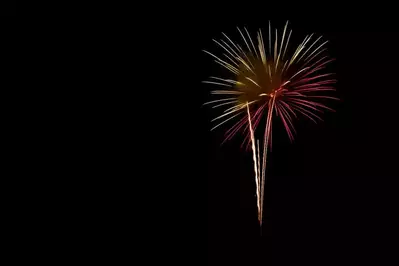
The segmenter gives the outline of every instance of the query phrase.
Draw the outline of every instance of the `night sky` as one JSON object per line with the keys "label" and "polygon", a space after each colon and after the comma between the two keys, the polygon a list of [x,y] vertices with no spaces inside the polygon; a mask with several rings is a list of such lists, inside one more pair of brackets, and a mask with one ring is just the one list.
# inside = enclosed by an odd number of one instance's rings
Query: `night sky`
{"label": "night sky", "polygon": [[[64,200],[75,200],[77,208],[70,208],[72,222],[59,230],[80,228],[72,246],[81,244],[83,252],[91,245],[81,240],[85,237],[101,246],[94,251],[99,258],[113,248],[118,252],[113,259],[124,253],[137,264],[138,248],[149,248],[148,254],[143,252],[146,261],[157,258],[163,265],[168,257],[174,265],[274,265],[335,265],[399,265],[398,251],[399,225],[398,211],[399,201],[398,136],[399,78],[399,34],[392,23],[371,21],[327,19],[289,20],[296,45],[312,32],[325,37],[330,56],[336,59],[329,68],[337,74],[336,95],[342,100],[331,104],[336,112],[325,112],[324,121],[316,124],[302,117],[295,124],[297,131],[293,144],[280,124],[276,123],[273,129],[273,145],[268,162],[263,231],[261,237],[257,216],[252,154],[239,148],[243,139],[239,136],[221,146],[225,126],[211,132],[211,120],[218,113],[201,105],[211,99],[209,92],[213,87],[200,82],[209,77],[223,75],[223,70],[201,50],[217,51],[212,39],[222,37],[221,32],[237,37],[236,26],[246,26],[251,32],[268,27],[268,17],[258,16],[256,20],[235,19],[231,16],[218,17],[201,13],[197,16],[176,17],[176,22],[140,30],[141,24],[119,22],[87,25],[75,41],[78,51],[93,51],[94,62],[101,68],[87,83],[69,87],[77,91],[76,98],[89,105],[86,112],[79,112],[71,130],[64,123],[60,131],[68,128],[66,137],[57,139],[54,149],[65,151],[57,143],[69,144],[75,137],[82,142],[68,154],[65,167],[56,170],[62,172],[71,170],[58,187],[71,186]],[[80,72],[73,70],[67,74],[73,80],[90,68],[83,55],[76,60],[83,68]],[[90,36],[93,28],[98,29],[100,37],[85,47],[84,38]],[[282,29],[286,20],[272,20],[272,26]],[[91,84],[96,78],[102,90]],[[137,60],[140,56],[146,57],[143,64]],[[51,180],[57,180],[57,175],[51,172]],[[87,98],[79,93],[89,90]],[[137,43],[146,47],[140,48],[132,47]],[[85,166],[85,172],[74,167]],[[68,104],[67,111],[76,107]],[[59,192],[51,186],[49,190]]]}
{"label": "night sky", "polygon": [[[208,265],[293,265],[358,265],[366,263],[385,265],[385,261],[399,263],[396,254],[399,247],[397,243],[399,219],[397,215],[399,204],[399,176],[397,164],[399,142],[398,115],[398,62],[399,32],[392,31],[386,24],[360,21],[340,23],[329,21],[290,21],[290,27],[298,40],[313,32],[330,41],[327,46],[330,56],[337,60],[330,66],[338,79],[336,95],[342,100],[331,105],[337,112],[324,114],[324,122],[316,124],[303,118],[295,123],[297,131],[294,143],[290,143],[286,134],[281,128],[274,127],[272,152],[269,156],[265,202],[265,221],[262,238],[258,227],[252,156],[250,152],[244,152],[240,147],[242,139],[238,136],[232,141],[220,146],[226,126],[210,133],[212,117],[218,114],[207,108],[202,108],[200,104],[210,99],[207,93],[213,88],[200,82],[210,76],[223,73],[210,57],[202,53],[201,49],[218,51],[211,38],[221,38],[221,32],[237,37],[235,26],[245,26],[253,32],[259,28],[267,29],[268,18],[257,21],[230,23],[208,22],[194,29],[195,34],[189,35],[192,49],[197,49],[194,86],[190,95],[196,95],[197,112],[195,129],[198,168],[208,181],[207,197],[208,201]],[[282,29],[285,21],[272,20],[272,26]]]}
{"label": "night sky", "polygon": [[16,12],[16,7],[15,0],[5,0],[0,3],[0,16],[15,16]]}

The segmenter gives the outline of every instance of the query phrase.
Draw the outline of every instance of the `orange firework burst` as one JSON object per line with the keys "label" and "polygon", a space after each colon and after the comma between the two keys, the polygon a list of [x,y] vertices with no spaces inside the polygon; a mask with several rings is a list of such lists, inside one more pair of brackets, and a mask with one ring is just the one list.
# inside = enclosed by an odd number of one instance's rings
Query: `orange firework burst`
{"label": "orange firework burst", "polygon": [[[226,137],[225,141],[230,139],[241,130],[247,133],[245,140],[252,150],[253,155],[257,201],[258,218],[261,225],[263,220],[263,205],[266,165],[266,160],[268,152],[268,148],[271,144],[271,134],[273,111],[282,122],[290,140],[293,140],[295,131],[293,121],[299,113],[315,122],[321,119],[318,113],[332,109],[316,100],[325,99],[338,99],[324,94],[335,90],[331,85],[337,80],[329,78],[333,73],[321,73],[332,60],[322,54],[326,51],[325,45],[327,41],[322,42],[320,37],[311,42],[313,35],[307,36],[291,55],[286,54],[292,31],[287,34],[288,21],[284,28],[281,38],[279,40],[277,28],[273,34],[269,22],[269,31],[268,46],[266,50],[261,30],[259,30],[255,43],[246,28],[243,32],[238,28],[239,33],[244,43],[244,48],[233,42],[225,33],[223,39],[213,41],[224,50],[223,59],[207,51],[203,51],[213,57],[217,63],[229,71],[233,77],[210,77],[209,81],[203,82],[217,86],[226,87],[222,90],[215,90],[211,93],[221,98],[205,103],[206,104],[214,104],[213,108],[225,107],[224,113],[212,120],[219,122],[212,130],[235,118],[239,119],[231,128],[226,131]],[[255,139],[255,132],[263,116],[267,117],[263,140],[262,163],[260,161],[259,141]],[[274,45],[272,39],[272,34],[274,38]]]}

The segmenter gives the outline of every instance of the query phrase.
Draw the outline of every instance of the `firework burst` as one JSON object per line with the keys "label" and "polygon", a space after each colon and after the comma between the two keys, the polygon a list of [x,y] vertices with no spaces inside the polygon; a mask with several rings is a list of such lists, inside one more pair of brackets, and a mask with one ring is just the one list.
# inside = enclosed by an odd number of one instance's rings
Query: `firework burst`
{"label": "firework burst", "polygon": [[[339,100],[325,94],[335,90],[332,86],[336,80],[331,78],[332,73],[323,73],[325,66],[333,60],[324,54],[326,50],[325,45],[327,41],[322,42],[322,37],[315,39],[312,35],[306,36],[302,43],[290,55],[287,53],[292,31],[287,31],[288,21],[280,38],[277,29],[272,31],[269,21],[268,39],[265,44],[261,30],[257,32],[256,40],[252,39],[246,28],[242,29],[237,28],[243,43],[243,49],[239,44],[234,42],[224,33],[222,40],[213,40],[224,52],[221,57],[207,51],[203,51],[213,57],[217,63],[230,72],[230,77],[211,77],[205,82],[221,88],[210,92],[219,98],[204,104],[214,106],[211,108],[225,108],[222,114],[211,120],[216,123],[212,130],[234,119],[238,120],[225,133],[225,141],[229,140],[241,130],[245,135],[244,143],[252,149],[254,165],[258,214],[258,219],[261,225],[263,221],[263,203],[268,149],[271,144],[271,137],[273,114],[280,119],[291,142],[295,135],[294,120],[298,115],[302,115],[315,122],[321,120],[320,113],[326,110],[334,111],[319,101],[323,99]],[[266,121],[263,134],[263,147],[261,152],[259,148],[259,141],[255,137],[255,133],[263,117]]]}

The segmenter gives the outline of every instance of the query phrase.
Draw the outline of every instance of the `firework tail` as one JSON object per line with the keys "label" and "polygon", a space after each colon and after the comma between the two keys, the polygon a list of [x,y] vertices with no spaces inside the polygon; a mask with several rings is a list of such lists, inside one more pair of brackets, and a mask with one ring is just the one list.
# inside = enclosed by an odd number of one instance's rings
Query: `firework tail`
{"label": "firework tail", "polygon": [[251,119],[248,102],[247,104],[247,108],[248,120],[250,132],[251,144],[253,153],[254,169],[255,175],[256,191],[257,201],[258,213],[262,212],[261,211],[260,206],[261,206],[259,201],[260,197],[259,184],[259,178],[258,167],[257,156],[255,139]]}
{"label": "firework tail", "polygon": [[263,219],[264,197],[264,189],[266,178],[266,168],[269,140],[271,132],[272,115],[273,111],[275,102],[275,97],[272,97],[269,102],[269,107],[266,125],[266,128],[264,136],[263,158],[262,171],[261,188],[260,205],[259,222],[261,227],[263,223]]}

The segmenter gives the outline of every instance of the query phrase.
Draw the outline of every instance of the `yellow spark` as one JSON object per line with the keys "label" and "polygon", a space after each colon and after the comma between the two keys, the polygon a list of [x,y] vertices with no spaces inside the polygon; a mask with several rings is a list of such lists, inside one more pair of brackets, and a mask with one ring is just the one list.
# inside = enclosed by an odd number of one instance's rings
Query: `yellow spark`
{"label": "yellow spark", "polygon": [[232,85],[220,83],[219,82],[207,81],[202,81],[202,83],[204,83],[218,85],[229,87],[232,87]]}
{"label": "yellow spark", "polygon": [[211,108],[216,108],[222,106],[230,104],[237,103],[236,99],[235,101],[228,102],[216,105]]}
{"label": "yellow spark", "polygon": [[[326,41],[317,48],[308,56],[307,57],[305,60],[305,61],[311,56],[318,50],[322,47],[327,43],[329,42],[327,41]],[[323,48],[322,52],[324,50]]]}
{"label": "yellow spark", "polygon": [[243,113],[241,112],[229,118],[217,125],[211,129],[211,131],[215,129],[221,125],[232,119],[237,116]]}
{"label": "yellow spark", "polygon": [[278,37],[277,33],[278,35],[277,30],[276,28],[275,34],[276,32],[276,36],[274,48],[274,58],[272,59],[276,60],[277,56],[277,45]]}
{"label": "yellow spark", "polygon": [[265,67],[267,62],[266,52],[265,54],[263,39],[261,30],[259,30],[258,37],[258,46],[262,61],[264,65]]}
{"label": "yellow spark", "polygon": [[211,91],[211,94],[243,94],[243,92],[234,91],[222,90],[213,90],[215,91]]}
{"label": "yellow spark", "polygon": [[241,35],[243,39],[247,46],[248,50],[252,53],[251,49],[246,40],[240,29],[237,27],[237,28]]}
{"label": "yellow spark", "polygon": [[305,68],[301,70],[296,73],[290,78],[288,79],[291,80],[292,79],[299,74],[304,71],[308,69],[310,67],[305,67]]}
{"label": "yellow spark", "polygon": [[309,51],[322,37],[321,35],[315,42],[312,42],[314,43],[310,46],[309,47],[302,55],[298,60],[299,62]]}
{"label": "yellow spark", "polygon": [[222,99],[210,101],[203,104],[203,105],[207,105],[213,103],[225,101],[232,100],[236,100],[236,98],[225,98],[227,99]]}
{"label": "yellow spark", "polygon": [[255,81],[248,77],[245,78],[249,80],[250,80],[250,81],[260,88],[261,88]]}
{"label": "yellow spark", "polygon": [[271,47],[271,24],[269,19],[269,54],[272,58]]}
{"label": "yellow spark", "polygon": [[314,35],[312,34],[308,37],[307,35],[305,38],[303,42],[298,47],[291,60],[290,61],[289,65],[290,65],[294,62],[296,58],[304,48],[307,43],[311,38]]}
{"label": "yellow spark", "polygon": [[278,67],[279,61],[281,54],[282,47],[284,43],[284,41],[286,30],[288,25],[288,21],[287,21],[285,26],[284,29],[282,39],[280,46],[279,54],[278,55],[276,65],[276,70]]}
{"label": "yellow spark", "polygon": [[244,55],[247,60],[248,60],[249,64],[251,64],[251,65],[254,69],[254,66],[249,58],[248,59],[247,53],[245,53],[243,49],[238,45],[239,49],[240,47],[240,52]]}
{"label": "yellow spark", "polygon": [[290,36],[288,36],[285,48],[283,53],[283,57],[281,58],[284,58],[288,45],[292,31],[291,29],[289,35]]}
{"label": "yellow spark", "polygon": [[232,44],[237,50],[239,52],[240,51],[236,44],[232,41],[231,40],[226,34],[222,33]]}
{"label": "yellow spark", "polygon": [[236,106],[233,106],[237,109],[233,109],[233,110],[229,112],[219,116],[211,120],[211,122],[215,121],[224,117],[240,110],[244,107],[245,107],[245,104],[240,104]]}
{"label": "yellow spark", "polygon": [[[209,52],[205,50],[203,50],[204,52],[212,56],[221,62],[225,64],[235,70],[237,71],[239,70],[230,64],[221,59]],[[217,60],[216,62],[218,62]]]}
{"label": "yellow spark", "polygon": [[259,57],[256,51],[255,47],[249,34],[246,28],[244,27],[245,30],[251,43],[255,53],[256,57]]}
{"label": "yellow spark", "polygon": [[225,79],[217,77],[216,77],[210,76],[212,77],[208,77],[210,78],[226,82],[233,84],[237,84],[237,81],[236,81],[229,79]]}
{"label": "yellow spark", "polygon": [[216,60],[214,61],[219,64],[228,70],[237,75],[240,73],[240,72],[233,67],[228,67],[230,66],[225,65],[222,63]]}
{"label": "yellow spark", "polygon": [[[213,39],[214,42],[216,43],[226,51],[233,57],[237,57],[235,56],[239,57],[239,56],[238,54],[234,55],[225,47],[217,41]],[[228,58],[236,64],[236,62],[229,57]],[[227,43],[226,45],[228,46]],[[234,50],[233,51],[234,53]]]}

